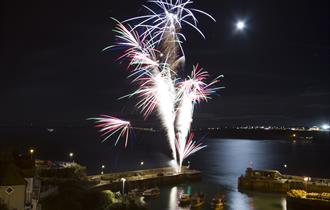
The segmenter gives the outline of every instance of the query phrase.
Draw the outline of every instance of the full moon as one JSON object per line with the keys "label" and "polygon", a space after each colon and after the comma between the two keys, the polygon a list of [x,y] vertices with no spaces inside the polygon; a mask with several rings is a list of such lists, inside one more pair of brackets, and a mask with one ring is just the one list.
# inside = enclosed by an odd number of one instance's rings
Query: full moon
{"label": "full moon", "polygon": [[238,21],[236,24],[236,29],[241,31],[244,30],[244,29],[246,26],[244,21]]}

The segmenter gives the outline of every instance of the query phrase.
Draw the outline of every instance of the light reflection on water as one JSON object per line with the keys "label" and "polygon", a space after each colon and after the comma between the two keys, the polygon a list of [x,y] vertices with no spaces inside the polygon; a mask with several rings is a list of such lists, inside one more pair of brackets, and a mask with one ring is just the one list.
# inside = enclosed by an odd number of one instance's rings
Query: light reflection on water
{"label": "light reflection on water", "polygon": [[[252,193],[247,194],[236,191],[225,191],[217,190],[217,187],[208,185],[209,186],[203,186],[199,183],[191,183],[177,186],[169,187],[165,187],[161,188],[161,197],[157,199],[149,201],[150,209],[169,210],[187,210],[191,207],[183,207],[179,206],[179,197],[184,193],[188,193],[190,188],[192,189],[191,194],[199,192],[204,192],[206,198],[204,207],[198,209],[211,209],[210,202],[213,197],[218,193],[225,195],[226,201],[226,209],[237,210],[287,210],[286,205],[286,200],[284,196],[276,194]],[[164,205],[165,201],[167,201],[167,205]]]}
{"label": "light reflection on water", "polygon": [[227,203],[225,203],[233,209],[237,209],[246,210],[246,209],[253,210],[254,208],[252,200],[246,195],[244,194],[233,192],[228,194],[229,199]]}
{"label": "light reflection on water", "polygon": [[182,207],[178,205],[179,201],[179,198],[184,192],[183,188],[175,186],[170,189],[170,190],[169,209],[178,210],[186,210],[190,208],[188,207]]}
{"label": "light reflection on water", "polygon": [[282,208],[283,210],[287,210],[287,203],[285,198],[282,198],[281,201]]}
{"label": "light reflection on water", "polygon": [[[206,198],[204,210],[212,209],[209,204],[212,198],[218,193],[225,195],[226,201],[225,209],[232,210],[294,210],[292,209],[287,209],[285,195],[250,192],[248,193],[242,193],[237,191],[237,178],[244,173],[246,168],[252,160],[254,168],[263,169],[276,169],[284,172],[281,166],[285,163],[292,167],[285,172],[294,173],[296,172],[305,173],[304,170],[309,171],[313,171],[320,174],[320,169],[311,162],[311,165],[306,162],[302,167],[300,157],[308,156],[315,157],[320,164],[326,165],[326,160],[317,158],[326,154],[330,146],[328,145],[303,145],[297,146],[285,141],[267,141],[245,140],[229,140],[219,139],[217,140],[208,140],[208,145],[207,149],[198,153],[190,159],[192,168],[196,168],[202,171],[203,177],[201,182],[183,184],[178,186],[161,188],[161,197],[150,202],[150,209],[165,210],[182,210],[183,208],[178,207],[178,200],[180,192],[187,193],[189,188],[191,193],[204,192]],[[329,170],[321,170],[325,177],[329,176]]]}

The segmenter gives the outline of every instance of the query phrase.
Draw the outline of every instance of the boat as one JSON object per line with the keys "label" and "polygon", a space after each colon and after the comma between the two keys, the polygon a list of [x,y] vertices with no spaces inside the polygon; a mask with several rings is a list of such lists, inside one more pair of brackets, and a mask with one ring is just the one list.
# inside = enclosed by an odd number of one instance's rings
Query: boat
{"label": "boat", "polygon": [[186,206],[190,204],[191,203],[191,199],[192,199],[190,194],[182,194],[179,199],[179,205],[182,206]]}
{"label": "boat", "polygon": [[197,209],[203,207],[205,202],[204,194],[200,193],[198,193],[198,194],[192,197],[191,202],[191,208],[193,209]]}
{"label": "boat", "polygon": [[135,188],[131,190],[127,193],[133,196],[139,196],[143,193],[140,189],[136,188]]}
{"label": "boat", "polygon": [[220,210],[224,208],[224,200],[223,196],[222,198],[219,196],[217,196],[212,199],[210,205],[211,203],[211,208],[216,210]]}
{"label": "boat", "polygon": [[145,190],[142,194],[145,198],[156,198],[160,196],[160,192],[159,188],[153,188]]}

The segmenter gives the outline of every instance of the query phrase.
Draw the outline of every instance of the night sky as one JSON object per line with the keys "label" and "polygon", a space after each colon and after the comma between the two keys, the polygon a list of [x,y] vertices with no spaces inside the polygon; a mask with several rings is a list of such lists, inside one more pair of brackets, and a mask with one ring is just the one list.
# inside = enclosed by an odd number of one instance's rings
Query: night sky
{"label": "night sky", "polygon": [[[239,125],[302,125],[311,126],[330,121],[330,84],[329,80],[330,60],[330,2],[323,0],[304,1],[298,0],[279,0],[275,1],[255,0],[246,1],[222,0],[195,0],[194,7],[207,11],[217,19],[216,24],[204,16],[198,16],[200,28],[206,36],[206,41],[195,31],[185,27],[183,31],[188,41],[184,44],[187,62],[184,70],[189,74],[192,65],[198,63],[214,76],[225,74],[222,83],[226,88],[219,91],[219,95],[208,103],[197,106],[194,121],[197,126]],[[141,6],[145,1],[131,1],[95,0],[87,2],[75,0],[65,1],[32,1],[8,1],[1,6],[1,29],[0,124],[51,123],[84,123],[86,118],[102,114],[108,114],[133,119],[142,123],[142,119],[134,107],[135,100],[116,100],[134,89],[127,78],[126,64],[120,64],[114,60],[120,55],[118,51],[101,52],[103,48],[114,43],[114,21],[109,17],[116,17],[119,21],[145,13]],[[246,20],[247,27],[244,32],[238,33],[234,31],[234,23],[240,19]]]}

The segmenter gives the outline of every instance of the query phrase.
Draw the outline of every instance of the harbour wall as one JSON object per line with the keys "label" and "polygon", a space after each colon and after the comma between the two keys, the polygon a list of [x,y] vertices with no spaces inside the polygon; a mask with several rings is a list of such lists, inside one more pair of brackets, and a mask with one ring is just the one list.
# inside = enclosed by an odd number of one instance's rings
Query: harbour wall
{"label": "harbour wall", "polygon": [[188,169],[187,167],[184,167],[181,172],[176,172],[173,168],[170,167],[166,168],[162,168],[143,170],[114,173],[99,175],[88,176],[88,179],[95,182],[95,184],[87,187],[90,190],[105,190],[109,189],[113,191],[122,191],[124,184],[124,190],[128,191],[135,188],[144,189],[164,185],[173,185],[181,183],[188,181],[197,181],[201,179],[201,175],[200,171]]}
{"label": "harbour wall", "polygon": [[238,178],[238,189],[242,191],[242,190],[267,192],[278,193],[286,193],[292,189],[299,189],[304,190],[308,192],[316,192],[320,193],[325,192],[330,192],[330,180],[328,179],[316,178],[296,176],[282,174],[277,171],[273,170],[254,170],[251,168],[247,168],[246,172],[244,176],[243,175]]}

